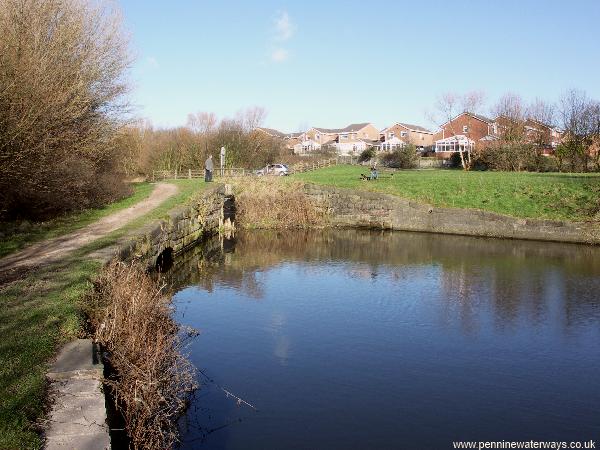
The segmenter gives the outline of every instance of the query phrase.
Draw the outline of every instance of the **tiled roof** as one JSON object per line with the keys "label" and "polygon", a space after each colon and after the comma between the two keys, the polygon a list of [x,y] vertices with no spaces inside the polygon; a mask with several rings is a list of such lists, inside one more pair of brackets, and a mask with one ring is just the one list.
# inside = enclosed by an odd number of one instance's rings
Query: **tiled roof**
{"label": "tiled roof", "polygon": [[275,137],[283,138],[287,136],[285,133],[279,131],[279,130],[268,128],[262,127],[258,127],[255,129],[265,132],[265,133]]}
{"label": "tiled roof", "polygon": [[472,115],[471,116],[487,123],[493,123],[494,121],[494,120],[480,114],[476,114],[468,111],[463,112],[470,115]]}
{"label": "tiled roof", "polygon": [[341,133],[356,132],[369,125],[371,123],[361,123],[351,124],[343,128],[331,129],[315,127],[312,128],[322,133]]}
{"label": "tiled roof", "polygon": [[433,132],[423,127],[416,125],[409,124],[405,123],[398,122],[398,124],[413,131],[419,131],[428,133],[432,133]]}

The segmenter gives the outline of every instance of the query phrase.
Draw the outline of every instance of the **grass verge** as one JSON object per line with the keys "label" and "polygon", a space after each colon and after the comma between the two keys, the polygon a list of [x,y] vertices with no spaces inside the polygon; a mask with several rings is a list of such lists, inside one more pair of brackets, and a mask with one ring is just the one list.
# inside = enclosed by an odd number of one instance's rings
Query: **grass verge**
{"label": "grass verge", "polygon": [[5,229],[1,230],[4,235],[0,244],[0,258],[21,249],[25,246],[34,242],[64,235],[90,224],[108,215],[131,206],[148,197],[152,191],[154,186],[149,183],[137,183],[133,185],[134,192],[131,196],[97,209],[90,209],[71,214],[61,216],[45,222],[34,223],[24,222],[17,224],[0,224]]}
{"label": "grass verge", "polygon": [[368,168],[344,165],[327,168],[291,176],[289,180],[294,180],[347,188],[360,189],[387,193],[443,207],[471,208],[485,210],[517,217],[578,221],[600,221],[600,174],[585,174],[471,171],[449,170],[426,170],[382,171],[377,181],[360,181],[360,173],[368,173]]}
{"label": "grass verge", "polygon": [[[32,270],[20,279],[0,286],[0,386],[0,449],[25,448],[40,448],[41,442],[36,424],[43,415],[46,383],[45,378],[49,361],[62,345],[82,333],[83,317],[81,300],[91,287],[90,280],[98,274],[102,264],[89,259],[88,254],[97,248],[114,244],[118,238],[155,219],[164,217],[169,210],[192,199],[194,195],[208,186],[197,180],[174,180],[180,191],[149,213],[131,222],[124,227],[74,253],[58,264]],[[152,188],[149,184],[148,196]]]}
{"label": "grass verge", "polygon": [[100,264],[80,259],[71,259],[58,265],[33,271],[23,279],[5,285],[0,288],[0,377],[0,449],[23,448],[37,448],[41,445],[36,422],[43,414],[46,382],[47,361],[53,357],[59,347],[79,334],[82,322],[79,312],[79,300],[90,286],[88,279],[99,270]]}

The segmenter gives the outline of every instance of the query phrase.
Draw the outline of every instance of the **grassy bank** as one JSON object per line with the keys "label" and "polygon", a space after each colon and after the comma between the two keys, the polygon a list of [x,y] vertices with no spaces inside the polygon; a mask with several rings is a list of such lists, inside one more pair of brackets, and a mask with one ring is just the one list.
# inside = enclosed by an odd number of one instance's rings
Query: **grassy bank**
{"label": "grassy bank", "polygon": [[600,220],[600,174],[533,173],[517,172],[489,172],[450,170],[422,170],[386,171],[380,172],[380,178],[375,181],[360,181],[360,173],[368,174],[369,168],[357,166],[335,166],[327,168],[291,176],[290,179],[346,188],[363,189],[391,194],[438,206],[480,209],[523,218],[536,218],[577,221]]}
{"label": "grassy bank", "polygon": [[[177,180],[173,182],[179,187],[179,192],[152,211],[122,228],[76,252],[61,263],[33,271],[20,280],[0,286],[0,334],[2,338],[0,345],[0,448],[38,448],[41,444],[35,425],[36,421],[43,416],[45,387],[45,376],[48,362],[62,345],[82,333],[82,306],[80,301],[91,285],[90,281],[99,271],[101,264],[90,260],[89,253],[98,248],[114,244],[118,238],[155,219],[164,217],[169,210],[188,201],[207,185],[197,180]],[[124,200],[131,205],[142,198]],[[117,205],[111,205],[112,211],[119,209]],[[148,185],[146,197],[153,187]],[[63,233],[49,229],[49,233]],[[87,214],[97,214],[91,211]]]}

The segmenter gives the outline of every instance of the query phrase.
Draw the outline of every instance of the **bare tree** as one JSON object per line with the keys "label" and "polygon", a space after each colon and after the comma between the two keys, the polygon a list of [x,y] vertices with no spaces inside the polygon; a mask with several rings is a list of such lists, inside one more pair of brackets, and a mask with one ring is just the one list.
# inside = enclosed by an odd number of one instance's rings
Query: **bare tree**
{"label": "bare tree", "polygon": [[[452,120],[462,112],[478,113],[483,106],[485,97],[483,91],[472,91],[464,94],[446,93],[438,97],[435,107],[435,112],[431,115],[430,119],[439,126],[447,124],[453,136],[464,134],[462,130],[455,129]],[[465,152],[459,152],[461,163],[464,170],[470,170],[473,162],[471,147],[467,146]],[[468,115],[468,129],[471,129],[471,117]],[[464,154],[462,153],[466,153],[466,159]]]}
{"label": "bare tree", "polygon": [[211,112],[199,112],[197,113],[188,115],[187,126],[189,128],[194,132],[204,134],[208,134],[215,131],[216,126],[218,122],[217,118],[215,114]]}
{"label": "bare tree", "polygon": [[552,104],[540,98],[536,98],[527,106],[526,111],[526,117],[546,125],[551,126],[555,124],[555,106]]}
{"label": "bare tree", "polygon": [[589,155],[593,158],[596,171],[600,171],[600,102],[596,101],[593,101],[589,108],[589,113],[590,129],[591,133],[589,139]]}
{"label": "bare tree", "polygon": [[563,141],[557,150],[561,156],[566,157],[570,163],[571,171],[581,170],[587,172],[589,168],[590,148],[594,140],[595,133],[597,129],[596,116],[595,112],[596,108],[596,104],[587,95],[584,91],[572,89],[564,93],[560,100],[560,114],[565,135]]}
{"label": "bare tree", "polygon": [[251,132],[256,128],[262,125],[267,115],[265,108],[256,106],[237,111],[235,119],[240,125],[243,130],[247,132]]}

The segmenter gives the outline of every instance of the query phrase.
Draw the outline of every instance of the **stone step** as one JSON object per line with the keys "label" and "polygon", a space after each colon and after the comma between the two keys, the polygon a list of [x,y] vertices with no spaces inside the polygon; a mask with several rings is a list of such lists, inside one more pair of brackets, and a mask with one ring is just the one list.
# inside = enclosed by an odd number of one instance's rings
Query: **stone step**
{"label": "stone step", "polygon": [[51,383],[50,391],[53,403],[45,434],[45,448],[49,450],[64,449],[96,450],[110,448],[110,439],[106,415],[105,398],[102,388],[103,365],[95,356],[94,345],[90,339],[77,339],[64,346],[47,376]]}

